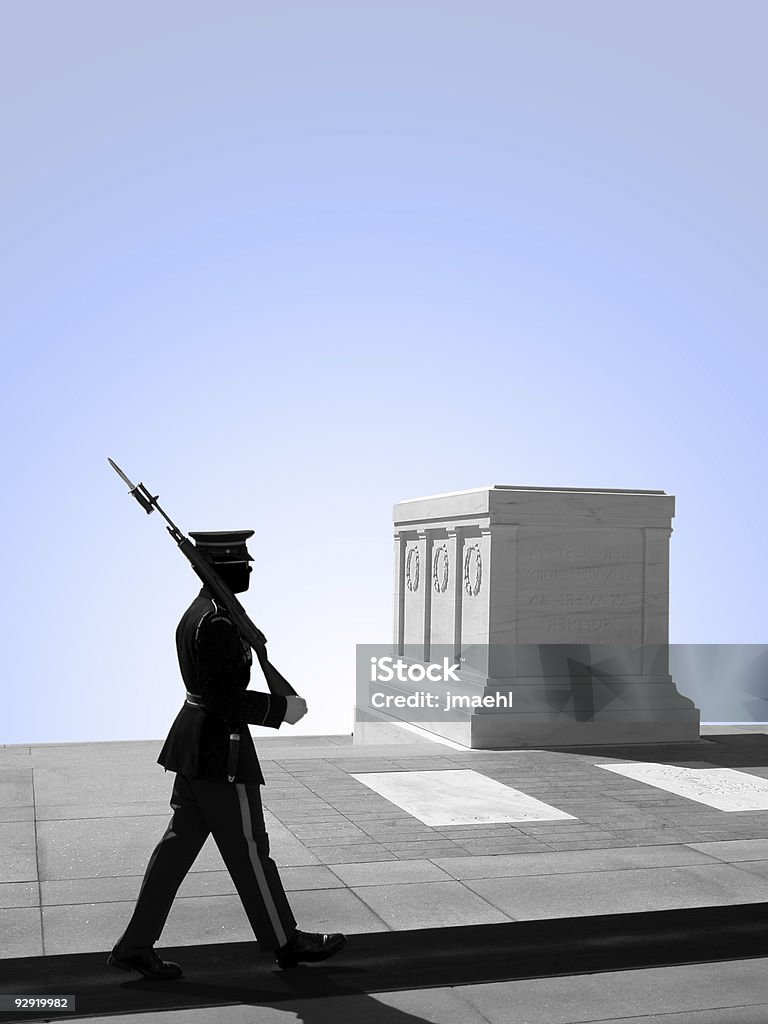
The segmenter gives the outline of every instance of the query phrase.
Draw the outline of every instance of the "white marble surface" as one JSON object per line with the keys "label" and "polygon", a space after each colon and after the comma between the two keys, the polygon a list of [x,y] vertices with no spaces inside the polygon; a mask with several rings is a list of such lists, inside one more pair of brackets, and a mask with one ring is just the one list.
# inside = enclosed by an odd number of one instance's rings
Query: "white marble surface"
{"label": "white marble surface", "polygon": [[604,525],[621,525],[630,522],[657,520],[656,525],[667,525],[674,512],[674,497],[660,490],[523,486],[496,485],[403,500],[394,506],[394,523],[399,527],[460,519],[464,521],[488,516],[497,521],[540,524],[543,517],[556,518],[569,525],[579,518],[593,525],[597,520]]}
{"label": "white marble surface", "polygon": [[[404,501],[395,505],[394,642],[397,652],[417,661],[433,660],[436,650],[460,661],[459,680],[494,692],[498,686],[513,692],[512,706],[483,708],[436,723],[435,732],[475,749],[528,746],[697,741],[700,716],[692,701],[677,692],[668,667],[669,542],[676,499],[662,491],[496,485]],[[376,743],[375,730],[361,729],[355,742]],[[407,716],[390,707],[380,720],[407,721]],[[361,706],[355,723],[367,721],[367,709]],[[460,736],[450,730],[460,724]]]}
{"label": "white marble surface", "polygon": [[644,762],[623,764],[598,764],[599,767],[726,812],[768,810],[768,780],[729,768],[691,768]]}
{"label": "white marble surface", "polygon": [[568,820],[574,817],[523,793],[471,770],[450,770],[383,772],[353,774],[354,778],[426,824],[433,826],[498,822]]}

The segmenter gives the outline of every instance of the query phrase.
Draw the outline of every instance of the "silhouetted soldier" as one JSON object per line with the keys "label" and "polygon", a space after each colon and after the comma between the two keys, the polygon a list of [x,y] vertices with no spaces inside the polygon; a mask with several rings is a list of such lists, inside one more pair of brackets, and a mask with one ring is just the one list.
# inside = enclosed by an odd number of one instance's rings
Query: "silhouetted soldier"
{"label": "silhouetted soldier", "polygon": [[[277,728],[284,722],[295,724],[307,711],[303,698],[248,690],[252,660],[251,647],[205,585],[183,616],[175,632],[180,669],[187,691],[186,699],[171,728],[158,760],[162,766],[177,773],[171,797],[173,813],[169,826],[150,857],[132,918],[107,960],[110,966],[126,970],[133,969],[152,979],[173,979],[183,974],[179,964],[162,961],[153,948],[162,931],[177,891],[208,836],[212,834],[234,883],[261,949],[273,951],[280,967],[292,966],[301,961],[320,961],[338,952],[347,941],[342,934],[309,934],[298,930],[275,863],[270,857],[259,789],[264,780],[247,723]],[[245,544],[254,531],[189,534],[234,594],[248,590],[252,559]]]}

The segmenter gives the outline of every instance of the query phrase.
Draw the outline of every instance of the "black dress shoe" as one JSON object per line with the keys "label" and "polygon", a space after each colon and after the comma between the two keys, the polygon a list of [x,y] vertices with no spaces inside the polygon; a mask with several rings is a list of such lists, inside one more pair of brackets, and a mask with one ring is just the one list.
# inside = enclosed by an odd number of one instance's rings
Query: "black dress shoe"
{"label": "black dress shoe", "polygon": [[329,958],[341,950],[346,944],[346,937],[339,933],[325,934],[305,933],[298,930],[288,943],[276,950],[275,957],[279,966],[283,968],[294,966],[300,962],[316,962]]}
{"label": "black dress shoe", "polygon": [[152,947],[130,951],[126,953],[119,952],[116,947],[109,956],[107,962],[109,966],[126,971],[134,970],[151,979],[158,980],[171,980],[181,977],[183,973],[181,966],[177,963],[162,961]]}

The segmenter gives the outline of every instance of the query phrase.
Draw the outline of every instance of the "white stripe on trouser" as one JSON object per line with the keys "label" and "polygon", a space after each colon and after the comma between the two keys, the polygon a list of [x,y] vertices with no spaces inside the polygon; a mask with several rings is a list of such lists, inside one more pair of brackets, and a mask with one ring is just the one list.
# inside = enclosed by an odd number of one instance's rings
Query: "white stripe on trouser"
{"label": "white stripe on trouser", "polygon": [[238,796],[243,824],[244,837],[247,843],[249,856],[261,895],[277,939],[279,946],[285,945],[288,939],[261,863],[255,839],[253,835],[252,822],[245,784],[235,783]]}

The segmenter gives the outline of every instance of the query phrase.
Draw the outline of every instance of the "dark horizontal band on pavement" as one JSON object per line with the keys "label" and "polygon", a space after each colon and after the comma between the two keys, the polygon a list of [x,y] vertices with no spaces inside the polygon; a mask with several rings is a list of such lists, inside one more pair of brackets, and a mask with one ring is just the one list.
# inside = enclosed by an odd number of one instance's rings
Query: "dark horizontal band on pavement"
{"label": "dark horizontal band on pavement", "polygon": [[[237,1004],[286,1006],[291,1000],[463,985],[768,956],[768,903],[722,906],[351,935],[344,951],[325,963],[280,971],[270,957],[260,954],[255,941],[159,948],[164,959],[180,961],[186,976],[172,982],[155,982],[136,976],[129,979],[106,966],[107,951],[10,959],[1,962],[0,993],[43,996],[61,993],[76,995],[75,1017],[156,1012]],[[72,1015],[47,1012],[0,1012],[0,1021],[72,1019]]]}

